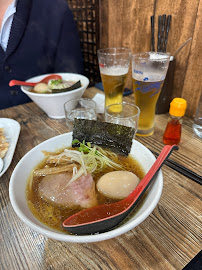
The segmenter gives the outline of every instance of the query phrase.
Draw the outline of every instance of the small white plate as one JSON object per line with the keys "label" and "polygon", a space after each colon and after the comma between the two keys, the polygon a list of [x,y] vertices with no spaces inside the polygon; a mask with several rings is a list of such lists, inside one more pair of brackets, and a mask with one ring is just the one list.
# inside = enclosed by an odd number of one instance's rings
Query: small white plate
{"label": "small white plate", "polygon": [[4,128],[4,135],[6,138],[9,144],[9,147],[7,152],[4,158],[3,159],[4,164],[3,169],[0,173],[0,177],[4,174],[9,167],[11,163],[15,150],[18,139],[20,132],[20,124],[16,121],[12,119],[6,118],[0,118],[0,128]]}

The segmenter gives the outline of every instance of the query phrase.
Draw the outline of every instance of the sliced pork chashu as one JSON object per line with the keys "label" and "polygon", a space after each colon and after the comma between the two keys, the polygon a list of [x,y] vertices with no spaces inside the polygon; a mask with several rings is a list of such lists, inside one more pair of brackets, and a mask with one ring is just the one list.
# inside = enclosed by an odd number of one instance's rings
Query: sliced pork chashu
{"label": "sliced pork chashu", "polygon": [[39,193],[42,198],[46,200],[54,202],[54,203],[70,207],[75,206],[80,206],[83,208],[88,208],[97,205],[97,202],[95,190],[95,184],[91,175],[92,174],[83,175],[73,182],[68,185],[68,183],[72,177],[72,173],[65,172],[67,173],[63,173],[45,176],[39,184]]}

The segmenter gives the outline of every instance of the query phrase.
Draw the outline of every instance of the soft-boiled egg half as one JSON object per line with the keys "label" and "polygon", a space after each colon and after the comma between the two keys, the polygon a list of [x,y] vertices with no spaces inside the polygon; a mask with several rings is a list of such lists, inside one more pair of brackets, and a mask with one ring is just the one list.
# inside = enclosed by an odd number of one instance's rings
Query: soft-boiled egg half
{"label": "soft-boiled egg half", "polygon": [[35,85],[33,89],[34,92],[39,93],[47,93],[49,91],[50,93],[48,85],[45,83],[39,83]]}
{"label": "soft-boiled egg half", "polygon": [[127,197],[135,188],[135,187],[139,184],[140,180],[134,173],[127,171],[114,171],[106,174],[101,177],[98,181],[96,187],[97,185],[97,190],[103,195],[109,197],[113,199],[123,199]]}

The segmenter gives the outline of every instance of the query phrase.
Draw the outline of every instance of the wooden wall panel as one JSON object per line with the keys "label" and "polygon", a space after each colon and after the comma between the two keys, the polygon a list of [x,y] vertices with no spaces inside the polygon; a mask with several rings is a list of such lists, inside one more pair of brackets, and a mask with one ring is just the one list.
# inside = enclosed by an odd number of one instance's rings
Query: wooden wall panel
{"label": "wooden wall panel", "polygon": [[109,26],[108,28],[109,22],[109,7],[108,9],[109,2],[105,0],[100,0],[99,8],[100,12],[99,14],[100,20],[100,30],[99,28],[100,36],[100,48],[105,48],[109,47]]}
{"label": "wooden wall panel", "polygon": [[[194,114],[200,93],[200,81],[199,77],[202,72],[202,66],[200,62],[200,58],[202,61],[202,40],[199,36],[202,30],[201,17],[202,16],[201,5],[202,0],[157,0],[155,3],[155,0],[100,0],[100,34],[100,47],[120,47],[122,46],[131,48],[132,53],[150,50],[150,16],[153,15],[155,6],[155,37],[157,40],[157,27],[158,15],[168,14],[172,15],[171,27],[168,38],[167,51],[173,54],[188,38],[193,37],[193,40],[186,45],[176,58],[176,67],[174,81],[173,97],[183,97],[187,99],[188,103],[187,115],[192,116]],[[131,70],[130,69],[127,83],[127,87],[132,88]],[[191,103],[189,99],[191,93]]]}
{"label": "wooden wall panel", "polygon": [[[191,96],[183,95],[186,90],[187,86],[187,74],[188,63],[192,62],[193,65],[196,59],[191,59],[191,52],[193,47],[194,39],[194,33],[197,22],[197,16],[200,0],[179,0],[175,1],[171,0],[158,0],[156,7],[156,15],[165,14],[171,14],[172,16],[171,29],[169,33],[168,45],[167,46],[168,51],[174,54],[179,47],[189,38],[191,37],[193,38],[179,53],[176,57],[176,67],[174,81],[173,97],[182,97],[186,99],[188,103],[186,114],[191,116],[195,113],[196,103],[197,96],[199,95],[198,89],[195,85],[190,91],[190,95]],[[202,44],[200,39],[198,39],[197,43]],[[201,59],[202,57],[202,50],[201,52]],[[202,71],[202,65],[201,67],[201,73]]]}
{"label": "wooden wall panel", "polygon": [[184,97],[188,102],[188,106],[187,110],[189,115],[193,115],[195,113],[195,109],[197,106],[200,96],[200,94],[202,90],[202,40],[201,36],[202,32],[202,1],[200,1],[197,16],[197,18],[194,31],[192,44],[188,63],[187,64],[186,75],[185,77],[182,95],[183,99]]}

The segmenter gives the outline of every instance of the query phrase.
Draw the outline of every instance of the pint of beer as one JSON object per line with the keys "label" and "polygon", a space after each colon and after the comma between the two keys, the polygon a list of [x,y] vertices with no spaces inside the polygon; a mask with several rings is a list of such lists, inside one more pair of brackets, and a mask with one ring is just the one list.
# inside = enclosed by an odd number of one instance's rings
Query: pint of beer
{"label": "pint of beer", "polygon": [[117,67],[104,68],[100,67],[100,71],[103,85],[105,93],[105,107],[111,105],[111,104],[120,103],[122,102],[123,96],[124,87],[126,79],[128,72],[128,68],[115,68]]}
{"label": "pint of beer", "polygon": [[126,80],[129,68],[130,60],[131,53],[129,49],[125,48],[110,48],[106,49],[103,49],[98,51],[98,56],[100,72],[103,85],[105,94],[105,107],[106,107],[112,104],[118,103],[122,103],[123,97],[123,93]]}
{"label": "pint of beer", "polygon": [[135,97],[135,104],[140,108],[140,112],[139,125],[137,135],[142,136],[148,136],[153,134],[154,130],[154,122],[156,102],[157,102],[165,78],[169,63],[170,59],[170,55],[161,53],[148,52],[148,53],[137,54],[133,55],[132,64],[133,89]]}

